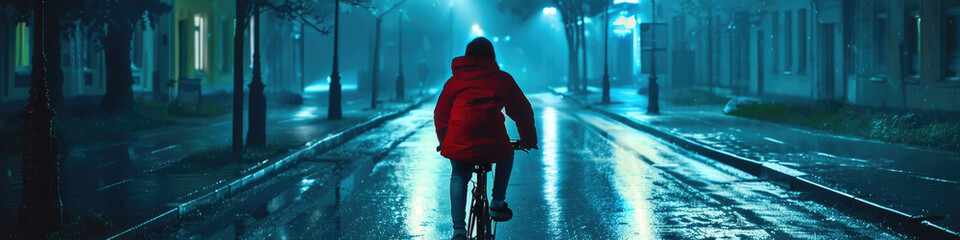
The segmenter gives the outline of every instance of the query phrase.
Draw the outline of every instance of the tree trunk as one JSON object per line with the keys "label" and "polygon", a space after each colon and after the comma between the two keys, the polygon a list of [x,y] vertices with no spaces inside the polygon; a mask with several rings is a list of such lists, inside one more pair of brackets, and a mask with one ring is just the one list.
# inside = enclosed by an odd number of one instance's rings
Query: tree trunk
{"label": "tree trunk", "polygon": [[49,13],[44,15],[45,21],[45,33],[44,42],[47,59],[47,72],[46,76],[48,80],[50,103],[54,110],[58,109],[64,98],[63,90],[64,82],[64,75],[61,62],[61,52],[62,50],[60,38],[60,13],[59,6],[48,7]]}
{"label": "tree trunk", "polygon": [[568,74],[567,87],[568,91],[573,91],[577,88],[577,84],[579,76],[579,70],[577,46],[577,34],[575,34],[576,29],[575,25],[568,24],[566,28],[566,34],[568,50]]}
{"label": "tree trunk", "polygon": [[101,103],[101,110],[108,114],[117,114],[129,112],[133,109],[134,103],[132,88],[133,83],[132,78],[130,53],[133,30],[132,26],[121,24],[117,24],[109,23],[107,32],[108,33],[104,39],[106,43],[104,50],[106,56],[108,56],[105,61],[107,76],[107,83],[106,92]]}
{"label": "tree trunk", "polygon": [[583,70],[581,81],[581,87],[586,94],[587,90],[588,74],[588,70],[587,43],[585,35],[585,28],[586,26],[585,17],[582,10],[580,16],[581,25],[580,26],[580,41],[582,56],[582,72]]}
{"label": "tree trunk", "polygon": [[236,19],[234,39],[234,66],[233,70],[234,78],[233,103],[232,140],[232,147],[233,153],[238,154],[242,152],[243,144],[243,106],[244,102],[243,97],[244,70],[243,61],[244,55],[243,51],[244,47],[244,34],[246,23],[244,0],[236,0]]}

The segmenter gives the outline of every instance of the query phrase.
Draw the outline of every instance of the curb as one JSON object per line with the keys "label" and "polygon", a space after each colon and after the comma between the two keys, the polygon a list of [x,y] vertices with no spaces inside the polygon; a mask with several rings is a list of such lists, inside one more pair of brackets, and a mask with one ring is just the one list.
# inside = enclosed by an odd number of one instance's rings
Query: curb
{"label": "curb", "polygon": [[118,239],[127,239],[134,240],[151,230],[159,228],[178,220],[184,215],[205,205],[231,198],[241,191],[251,188],[266,177],[274,175],[297,163],[303,155],[327,151],[346,142],[363,133],[416,108],[429,100],[433,99],[432,94],[427,96],[400,110],[390,113],[379,115],[357,125],[320,139],[307,142],[304,147],[274,163],[230,182],[194,199],[181,203],[170,204],[170,209],[159,215],[121,232],[106,239]]}
{"label": "curb", "polygon": [[863,217],[877,221],[889,228],[923,239],[960,239],[960,234],[926,220],[920,215],[910,215],[837,190],[814,182],[810,180],[811,175],[776,163],[765,163],[713,148],[685,138],[674,135],[668,132],[649,125],[637,122],[626,117],[604,110],[595,108],[579,99],[549,88],[550,92],[572,102],[584,106],[593,111],[633,128],[647,133],[695,153],[733,167],[792,191],[804,192],[822,204],[849,209],[852,212]]}

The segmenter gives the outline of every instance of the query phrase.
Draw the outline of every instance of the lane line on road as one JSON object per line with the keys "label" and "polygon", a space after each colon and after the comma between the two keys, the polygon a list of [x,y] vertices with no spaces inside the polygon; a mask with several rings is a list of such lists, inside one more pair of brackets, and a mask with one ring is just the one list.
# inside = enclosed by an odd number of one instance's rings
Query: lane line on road
{"label": "lane line on road", "polygon": [[166,147],[151,151],[151,154],[155,154],[161,152],[175,148],[179,146],[179,144],[174,144],[176,145],[173,145]]}
{"label": "lane line on road", "polygon": [[776,143],[785,145],[785,143],[784,142],[773,138],[767,137],[763,137],[763,139],[768,141]]}
{"label": "lane line on road", "polygon": [[133,178],[128,178],[126,179],[121,181],[105,186],[98,188],[98,191],[100,191],[113,187],[129,182],[133,180]]}

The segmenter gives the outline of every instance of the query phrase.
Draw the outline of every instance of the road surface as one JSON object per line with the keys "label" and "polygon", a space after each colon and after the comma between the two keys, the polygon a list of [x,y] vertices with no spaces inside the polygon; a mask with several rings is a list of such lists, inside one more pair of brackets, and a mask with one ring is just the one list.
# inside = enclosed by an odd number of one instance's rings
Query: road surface
{"label": "road surface", "polygon": [[[517,154],[506,200],[514,211],[514,219],[497,225],[498,239],[886,239],[897,239],[901,236],[832,208],[821,205],[735,169],[694,154],[584,109],[569,104],[551,94],[530,94],[535,109],[541,150]],[[432,103],[371,131],[331,151],[310,157],[292,169],[237,197],[194,215],[176,229],[168,232],[178,238],[209,239],[232,239],[238,234],[245,239],[444,239],[452,235],[448,191],[450,163],[434,151],[437,143],[432,122]]]}

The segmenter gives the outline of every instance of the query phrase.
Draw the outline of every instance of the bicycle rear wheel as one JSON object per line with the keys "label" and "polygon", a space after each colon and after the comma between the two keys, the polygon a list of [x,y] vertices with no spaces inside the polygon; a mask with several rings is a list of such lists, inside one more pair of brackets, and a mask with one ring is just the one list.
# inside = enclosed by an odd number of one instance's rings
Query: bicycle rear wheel
{"label": "bicycle rear wheel", "polygon": [[[486,196],[485,185],[485,179],[482,180],[478,179],[478,181],[474,187],[473,192],[473,200],[470,208],[468,229],[468,235],[471,235],[471,239],[479,239],[488,240],[494,238],[492,230],[492,219],[489,214],[489,203]],[[486,174],[477,174],[481,176]]]}

